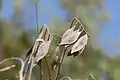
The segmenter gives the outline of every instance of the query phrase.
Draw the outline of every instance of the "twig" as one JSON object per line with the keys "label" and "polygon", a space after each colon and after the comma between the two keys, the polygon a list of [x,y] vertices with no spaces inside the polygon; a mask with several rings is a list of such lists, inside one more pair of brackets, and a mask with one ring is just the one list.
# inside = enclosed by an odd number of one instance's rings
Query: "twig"
{"label": "twig", "polygon": [[22,59],[21,58],[11,57],[13,58],[8,58],[1,61],[0,60],[0,65],[7,61],[12,60],[17,60],[21,62],[22,63],[24,63]]}
{"label": "twig", "polygon": [[3,72],[11,69],[15,67],[16,67],[16,65],[13,65],[0,69],[0,72]]}
{"label": "twig", "polygon": [[[31,80],[30,79],[32,72],[33,64],[32,57],[34,53],[35,52],[32,52],[28,61],[27,66],[25,72],[24,79],[26,80],[27,77],[29,79],[27,80]],[[39,27],[38,22],[38,4],[39,0],[36,0],[36,27],[37,37],[39,33],[38,34],[39,30],[38,32],[38,25]],[[28,74],[29,72],[29,76]]]}
{"label": "twig", "polygon": [[[22,70],[26,73],[23,74],[24,79],[23,77],[23,80],[30,80],[31,75],[33,66],[32,55],[35,53],[31,53],[30,57],[27,62],[28,63],[24,63],[24,64],[23,69],[24,67],[25,68],[25,72],[24,69]],[[25,67],[26,64],[26,68]]]}
{"label": "twig", "polygon": [[54,41],[55,40],[57,44],[58,47],[59,43],[58,40],[56,38],[52,37]]}
{"label": "twig", "polygon": [[49,65],[45,56],[44,60],[45,58],[45,62],[47,66],[49,78],[49,80],[52,80],[51,77]]}
{"label": "twig", "polygon": [[54,79],[54,80],[58,80],[59,75],[60,73],[61,65],[65,56],[65,53],[67,49],[66,47],[59,61],[58,70]]}
{"label": "twig", "polygon": [[24,62],[21,58],[11,57],[13,58],[8,58],[3,60],[3,61],[0,62],[0,65],[4,63],[5,62],[9,61],[10,60],[17,60],[21,62],[21,68],[19,72],[20,80],[23,80],[23,72],[24,66]]}
{"label": "twig", "polygon": [[64,77],[61,79],[59,80],[67,80],[65,79],[69,80],[73,80],[69,77]]}
{"label": "twig", "polygon": [[40,69],[40,80],[42,80],[43,73],[42,72],[42,60],[41,60],[39,65]]}
{"label": "twig", "polygon": [[52,38],[57,42],[57,47],[59,44],[58,40],[53,36],[55,36],[59,37],[61,40],[62,37],[58,35],[54,34],[52,34]]}
{"label": "twig", "polygon": [[43,75],[41,71],[40,73],[40,80],[42,80],[42,75]]}
{"label": "twig", "polygon": [[56,36],[60,38],[61,40],[61,36],[60,36],[56,34],[52,34],[52,36]]}
{"label": "twig", "polygon": [[[39,29],[38,26],[39,28],[38,21],[39,21],[38,18],[38,4],[39,0],[37,0],[36,3],[36,32],[38,37],[39,33]],[[42,70],[42,59],[41,62],[39,66],[40,68],[40,80],[42,80],[42,75],[43,77]]]}
{"label": "twig", "polygon": [[33,66],[33,60],[31,58],[31,63],[28,63],[27,66],[26,71],[24,77],[25,79],[23,80],[30,80],[32,72]]}
{"label": "twig", "polygon": [[[96,78],[90,73],[91,78],[94,80],[96,80]],[[88,77],[89,77],[89,76],[88,75]]]}

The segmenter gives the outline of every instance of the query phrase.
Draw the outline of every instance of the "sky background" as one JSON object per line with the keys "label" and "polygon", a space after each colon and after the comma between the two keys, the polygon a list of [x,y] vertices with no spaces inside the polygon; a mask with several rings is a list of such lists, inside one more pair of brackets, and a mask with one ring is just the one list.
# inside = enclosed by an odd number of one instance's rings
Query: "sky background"
{"label": "sky background", "polygon": [[[119,7],[120,0],[106,0],[105,2],[105,6],[110,13],[111,16],[109,21],[107,21],[104,25],[104,26],[100,32],[101,33],[98,38],[98,43],[100,47],[103,51],[109,55],[114,56],[118,54],[120,54],[120,29],[119,25],[120,21],[120,15],[119,17],[120,11],[120,5]],[[67,12],[63,9],[60,7],[60,1],[58,0],[40,0],[39,5],[40,9],[39,14],[39,24],[47,24],[51,23],[51,19],[54,19],[58,17],[62,20],[65,20],[67,15]],[[22,7],[25,15],[24,18],[26,27],[29,28],[36,28],[32,26],[35,26],[35,7],[33,7],[33,4],[27,4],[27,3]],[[0,13],[0,18],[2,18],[8,20],[10,19],[13,13],[13,5],[12,0],[3,0],[3,7],[1,12]]]}

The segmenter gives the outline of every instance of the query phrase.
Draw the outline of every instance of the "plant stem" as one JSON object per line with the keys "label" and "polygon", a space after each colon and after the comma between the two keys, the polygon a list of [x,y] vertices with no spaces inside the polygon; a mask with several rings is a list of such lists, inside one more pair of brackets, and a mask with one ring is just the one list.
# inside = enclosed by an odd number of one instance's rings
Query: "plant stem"
{"label": "plant stem", "polygon": [[44,58],[47,66],[49,78],[49,80],[52,80],[51,77],[49,65],[47,61],[46,57]]}
{"label": "plant stem", "polygon": [[[36,27],[37,37],[39,34],[39,29],[38,26],[39,28],[38,20],[39,22],[38,17],[38,4],[39,0],[36,0]],[[40,80],[42,80],[42,75],[43,77],[42,70],[42,59],[39,66],[40,68]]]}
{"label": "plant stem", "polygon": [[[33,69],[33,62],[31,58],[29,63],[29,62],[26,64],[27,66],[25,70],[25,74],[23,74],[24,75],[24,79],[23,80],[30,80],[31,77],[31,74],[32,74],[32,69]],[[29,60],[28,61],[29,61]]]}
{"label": "plant stem", "polygon": [[40,80],[42,80],[43,73],[42,72],[42,59],[40,62],[39,68],[40,66]]}
{"label": "plant stem", "polygon": [[13,65],[0,69],[0,72],[3,72],[11,69],[16,67],[16,65]]}
{"label": "plant stem", "polygon": [[42,80],[42,72],[40,72],[40,80]]}
{"label": "plant stem", "polygon": [[57,62],[59,62],[58,69],[58,70],[54,79],[54,80],[58,80],[60,72],[61,66],[62,63],[65,56],[65,53],[67,49],[66,47],[59,61]]}
{"label": "plant stem", "polygon": [[60,38],[61,40],[62,37],[56,34],[52,34],[52,36],[56,36]]}
{"label": "plant stem", "polygon": [[39,33],[38,28],[39,24],[38,26],[38,20],[39,22],[38,17],[38,4],[39,0],[36,0],[36,32]]}
{"label": "plant stem", "polygon": [[4,61],[0,61],[0,65],[10,60],[17,60],[21,62],[21,68],[19,72],[20,80],[23,80],[23,74],[24,62],[21,58],[13,57],[12,58],[8,58],[3,60]]}

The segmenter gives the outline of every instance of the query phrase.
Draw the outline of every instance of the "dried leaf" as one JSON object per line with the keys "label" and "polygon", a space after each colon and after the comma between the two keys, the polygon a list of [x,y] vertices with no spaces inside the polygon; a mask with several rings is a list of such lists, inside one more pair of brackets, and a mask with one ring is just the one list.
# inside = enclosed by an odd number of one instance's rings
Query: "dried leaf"
{"label": "dried leaf", "polygon": [[85,47],[86,44],[87,46],[87,42],[88,38],[87,34],[83,36],[73,45],[71,52],[71,54],[75,52],[79,51]]}

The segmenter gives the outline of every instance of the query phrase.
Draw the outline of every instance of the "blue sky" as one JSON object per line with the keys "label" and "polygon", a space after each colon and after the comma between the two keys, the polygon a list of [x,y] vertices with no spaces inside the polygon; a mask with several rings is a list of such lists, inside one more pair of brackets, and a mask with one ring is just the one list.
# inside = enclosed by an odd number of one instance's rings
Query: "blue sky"
{"label": "blue sky", "polygon": [[111,55],[120,54],[120,23],[119,25],[120,21],[120,17],[119,15],[120,13],[120,8],[119,10],[120,6],[119,2],[120,4],[120,0],[106,0],[106,6],[108,10],[109,10],[111,15],[111,19],[105,24],[102,31],[101,32],[100,38],[99,39],[99,43],[101,46],[101,47],[106,53],[110,53]]}
{"label": "blue sky", "polygon": [[[2,18],[9,19],[12,15],[13,11],[12,6],[12,1],[10,0],[3,0],[4,4],[2,5],[3,7],[2,11],[0,13],[0,17]],[[7,6],[6,7],[6,5],[7,5]]]}
{"label": "blue sky", "polygon": [[[101,31],[101,33],[98,39],[98,44],[99,42],[100,47],[105,53],[109,53],[112,57],[113,56],[116,54],[120,54],[120,29],[119,25],[120,21],[120,15],[119,17],[120,12],[119,5],[120,1],[118,0],[106,0],[106,4],[105,2],[106,7],[110,13],[111,14],[111,18],[110,19],[104,26]],[[44,0],[40,0],[39,5],[40,5],[39,8],[40,6],[39,15],[39,24],[49,24],[51,20],[57,17],[58,17],[63,20],[66,19],[66,11],[60,7],[60,5],[59,0]],[[31,28],[31,27],[35,26],[35,8],[31,5],[33,4],[28,4],[24,5],[24,13],[26,16],[24,17],[27,28]],[[2,11],[0,13],[0,18],[3,18],[9,20],[11,17],[13,13],[13,11],[12,0],[3,0],[4,2]],[[30,15],[32,17],[30,17],[26,15]],[[29,24],[30,22],[31,24],[31,25]],[[47,3],[45,2],[47,1]]]}

